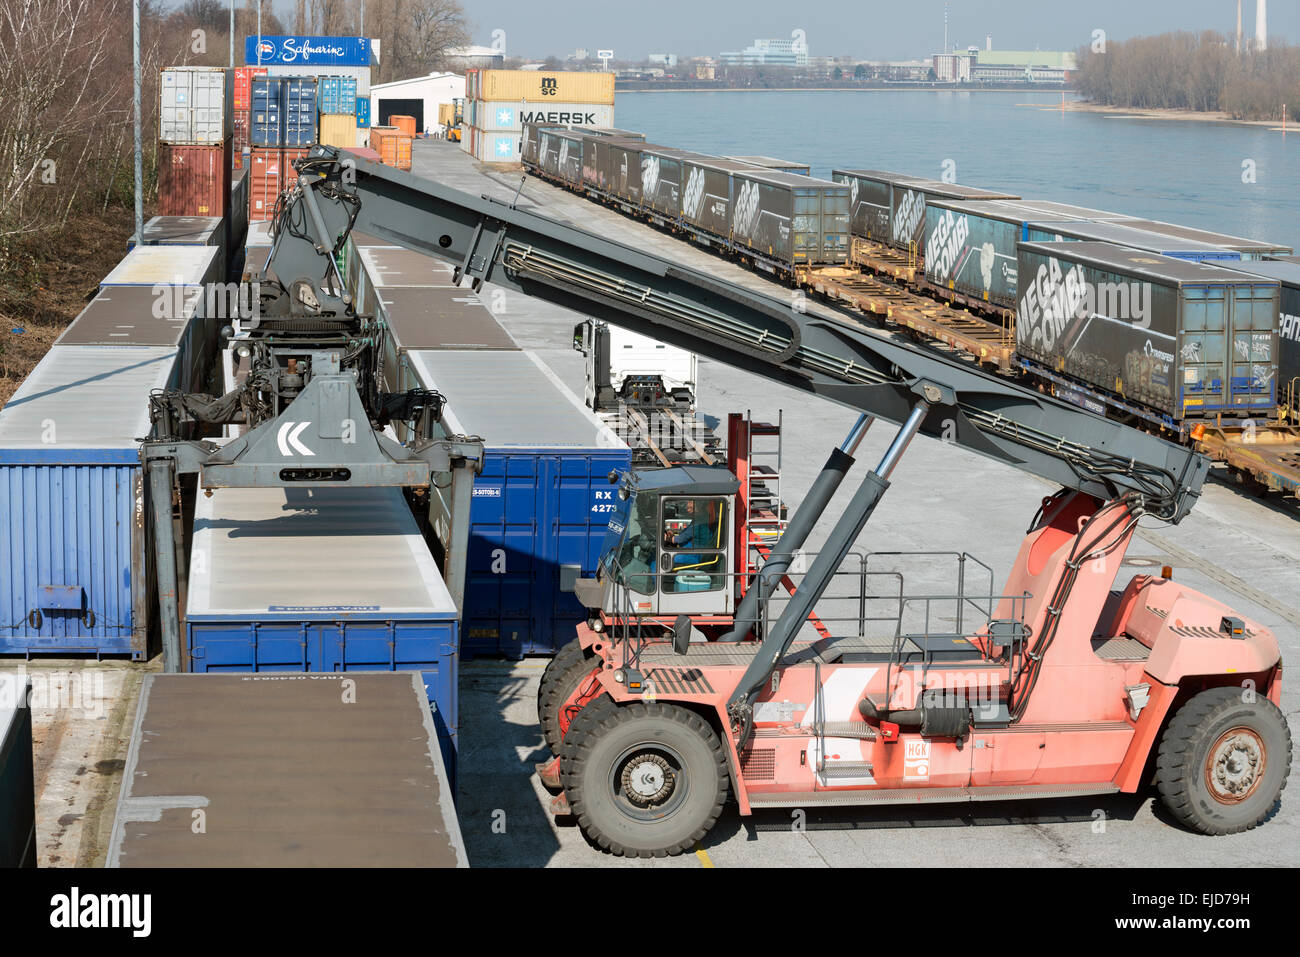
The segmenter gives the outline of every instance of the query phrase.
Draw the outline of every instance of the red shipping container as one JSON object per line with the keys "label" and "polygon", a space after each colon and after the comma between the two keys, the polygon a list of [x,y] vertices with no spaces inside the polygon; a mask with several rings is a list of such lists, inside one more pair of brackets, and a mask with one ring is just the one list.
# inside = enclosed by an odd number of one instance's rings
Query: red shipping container
{"label": "red shipping container", "polygon": [[250,112],[246,110],[236,110],[233,115],[233,136],[232,159],[233,165],[237,168],[242,168],[243,160],[243,151],[249,147],[250,117]]}
{"label": "red shipping container", "polygon": [[159,216],[214,216],[229,219],[232,176],[232,139],[228,137],[222,145],[181,145],[159,142],[158,166]]}
{"label": "red shipping container", "polygon": [[233,110],[237,112],[251,110],[251,80],[254,76],[267,74],[267,67],[246,67],[235,68],[232,94],[233,100]]}
{"label": "red shipping container", "polygon": [[288,148],[251,146],[249,174],[249,223],[271,220],[279,196],[293,181],[296,174],[292,166],[293,161],[305,157],[309,148]]}

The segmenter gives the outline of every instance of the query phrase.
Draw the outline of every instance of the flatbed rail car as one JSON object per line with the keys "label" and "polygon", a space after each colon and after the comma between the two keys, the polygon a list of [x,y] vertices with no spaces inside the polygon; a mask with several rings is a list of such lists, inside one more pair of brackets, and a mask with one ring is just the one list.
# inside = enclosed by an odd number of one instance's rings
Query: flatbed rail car
{"label": "flatbed rail car", "polygon": [[[426,700],[418,675],[352,672],[347,674],[255,675],[150,674],[144,678],[108,852],[108,867],[467,867],[468,861],[453,800],[454,784],[440,750],[435,725],[439,714]],[[209,815],[211,827],[194,828],[196,813]]]}

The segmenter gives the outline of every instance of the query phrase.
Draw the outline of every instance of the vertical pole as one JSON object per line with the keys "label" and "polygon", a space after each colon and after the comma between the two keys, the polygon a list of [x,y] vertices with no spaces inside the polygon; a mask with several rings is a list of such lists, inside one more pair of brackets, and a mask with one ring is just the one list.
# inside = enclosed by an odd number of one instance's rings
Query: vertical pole
{"label": "vertical pole", "polygon": [[262,0],[257,0],[257,29],[256,64],[260,67],[262,54]]}
{"label": "vertical pole", "polygon": [[365,37],[365,0],[360,0],[360,19],[358,31],[358,35],[363,38]]}
{"label": "vertical pole", "polygon": [[235,13],[235,0],[230,0],[229,27],[229,66],[233,69],[235,65],[234,58]]}
{"label": "vertical pole", "polygon": [[463,600],[466,581],[467,557],[473,485],[476,468],[474,462],[462,459],[453,465],[450,494],[448,539],[445,549],[443,573],[446,585],[459,613],[463,612]]}
{"label": "vertical pole", "polygon": [[167,673],[178,673],[183,670],[181,666],[181,644],[179,630],[178,591],[175,533],[172,510],[173,478],[171,462],[165,459],[155,459],[148,463],[151,505],[164,670]]}
{"label": "vertical pole", "polygon": [[142,97],[140,35],[140,0],[133,1],[133,105],[134,153],[134,226],[136,243],[141,242],[143,237],[143,170],[142,147]]}

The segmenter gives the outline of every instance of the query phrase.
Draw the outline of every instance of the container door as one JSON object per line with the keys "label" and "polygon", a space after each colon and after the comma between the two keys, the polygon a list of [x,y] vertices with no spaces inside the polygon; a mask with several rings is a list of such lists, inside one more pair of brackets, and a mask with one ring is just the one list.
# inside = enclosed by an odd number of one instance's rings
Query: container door
{"label": "container door", "polygon": [[1237,408],[1257,408],[1264,412],[1275,406],[1275,374],[1277,361],[1275,345],[1278,309],[1278,291],[1276,287],[1263,285],[1251,286],[1244,285],[1232,286],[1231,299],[1232,349],[1232,373],[1229,384],[1230,404]]}
{"label": "container door", "polygon": [[808,264],[821,261],[821,196],[818,190],[794,190],[793,195],[793,220],[792,261],[797,264]]}
{"label": "container door", "polygon": [[1183,305],[1185,334],[1181,346],[1183,405],[1189,413],[1223,408],[1226,399],[1227,311],[1226,290],[1223,286],[1185,287]]}

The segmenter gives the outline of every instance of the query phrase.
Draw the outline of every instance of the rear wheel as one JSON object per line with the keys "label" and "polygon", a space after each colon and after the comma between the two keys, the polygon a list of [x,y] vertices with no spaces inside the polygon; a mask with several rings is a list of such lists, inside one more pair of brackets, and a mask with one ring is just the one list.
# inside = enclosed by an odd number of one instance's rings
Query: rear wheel
{"label": "rear wheel", "polygon": [[561,748],[561,774],[567,800],[582,829],[593,841],[613,854],[634,857],[661,857],[680,853],[694,846],[714,824],[726,799],[728,782],[724,752],[716,733],[700,715],[672,704],[635,704],[619,707],[606,697],[594,701],[575,718]]}
{"label": "rear wheel", "polygon": [[1232,834],[1255,827],[1272,811],[1285,785],[1291,763],[1291,735],[1283,714],[1270,700],[1258,695],[1247,701],[1241,688],[1213,688],[1196,695],[1180,708],[1162,736],[1157,759],[1157,787],[1164,803],[1179,821],[1193,830],[1212,835]]}
{"label": "rear wheel", "polygon": [[545,668],[538,687],[537,706],[539,724],[544,722],[544,706],[550,685],[568,670],[575,661],[585,658],[587,654],[576,636],[556,651],[551,660]]}

